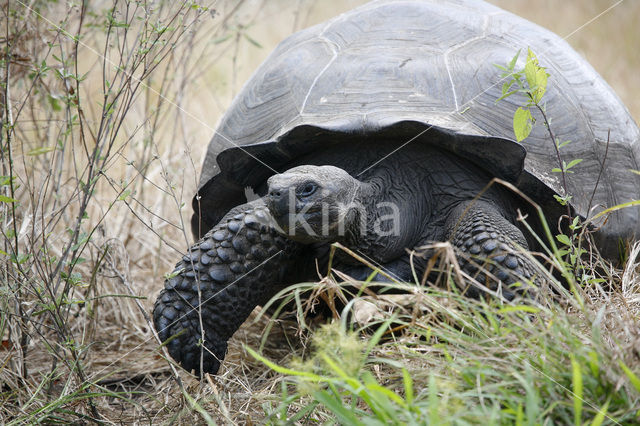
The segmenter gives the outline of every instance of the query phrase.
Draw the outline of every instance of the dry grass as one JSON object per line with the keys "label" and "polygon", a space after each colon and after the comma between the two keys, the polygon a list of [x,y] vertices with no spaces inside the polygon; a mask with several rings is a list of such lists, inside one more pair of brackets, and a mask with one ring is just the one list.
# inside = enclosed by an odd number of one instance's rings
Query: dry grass
{"label": "dry grass", "polygon": [[[103,62],[107,27],[103,24],[110,2],[92,2],[87,12],[63,3],[11,2],[2,6],[2,22],[10,37],[10,104],[15,125],[11,138],[12,170],[8,167],[7,151],[3,151],[1,176],[16,175],[15,193],[3,185],[1,194],[19,200],[15,203],[2,203],[3,251],[26,256],[2,264],[2,345],[0,349],[0,412],[5,422],[68,421],[96,416],[106,423],[201,422],[203,418],[184,396],[188,393],[220,423],[260,423],[265,415],[265,404],[279,405],[283,377],[247,355],[242,345],[259,348],[268,322],[265,317],[246,323],[230,342],[228,355],[220,375],[200,382],[179,370],[184,387],[182,393],[153,336],[144,313],[149,313],[167,272],[192,240],[186,224],[204,150],[220,117],[245,80],[279,41],[293,32],[355,7],[364,1],[244,1],[215,3],[214,11],[183,11],[163,36],[178,44],[159,44],[146,63],[150,67],[154,58],[164,58],[154,72],[132,71],[145,82],[140,86],[115,69],[122,59],[133,58],[144,32],[142,23],[134,21],[128,29],[112,27],[107,61]],[[640,3],[627,0],[568,39],[612,85],[638,121],[640,117],[640,80],[636,77],[640,64],[640,33],[635,26]],[[639,353],[638,332],[627,328],[636,323],[640,303],[638,271],[632,264],[612,279],[619,290],[609,294],[587,293],[590,314],[605,306],[601,323],[623,359]],[[494,2],[563,35],[569,34],[615,2],[611,1],[505,1]],[[294,321],[282,320],[273,327],[262,354],[285,365],[305,348]],[[109,129],[103,128],[103,64],[105,76],[124,91]],[[148,15],[169,21],[178,5],[159,2]],[[416,372],[425,367],[442,368],[442,363],[426,366],[423,360],[400,355]],[[82,38],[76,56],[73,38],[83,15]],[[36,80],[28,76],[44,62],[51,68]],[[100,164],[100,172],[88,179],[91,164]],[[82,392],[100,392],[88,403]],[[444,353],[425,344],[418,351]],[[379,355],[390,355],[389,345],[377,349]],[[91,154],[98,145],[104,163]],[[64,271],[78,273],[77,278],[60,277]],[[120,1],[117,22],[127,11]],[[422,325],[439,324],[426,316]],[[77,85],[71,74],[86,78]],[[55,26],[63,26],[70,34],[60,33]],[[78,89],[80,108],[73,103]],[[618,371],[611,374],[624,385]],[[47,296],[48,285],[58,284]],[[2,141],[4,147],[8,134],[5,128]],[[85,210],[87,219],[76,219]],[[95,183],[91,193],[83,189]]]}

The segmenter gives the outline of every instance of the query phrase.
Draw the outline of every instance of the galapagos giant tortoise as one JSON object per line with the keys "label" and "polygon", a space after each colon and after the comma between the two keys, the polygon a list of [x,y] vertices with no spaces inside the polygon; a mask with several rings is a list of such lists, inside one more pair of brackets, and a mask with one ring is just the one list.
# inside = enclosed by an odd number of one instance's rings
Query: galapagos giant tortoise
{"label": "galapagos giant tortoise", "polygon": [[[326,264],[329,244],[338,242],[361,253],[405,281],[411,279],[407,250],[434,241],[450,241],[461,252],[490,260],[487,269],[509,294],[509,285],[519,280],[536,282],[536,267],[514,249],[531,247],[532,241],[516,219],[518,209],[527,210],[527,203],[498,185],[474,199],[494,176],[506,180],[542,205],[551,220],[556,220],[560,207],[552,195],[570,195],[572,211],[585,217],[617,204],[640,198],[640,176],[630,171],[640,169],[640,132],[624,105],[592,67],[554,33],[479,0],[421,1],[381,1],[371,3],[286,38],[252,76],[230,106],[209,146],[204,161],[199,189],[193,201],[192,231],[200,239],[180,261],[158,298],[154,310],[154,324],[163,342],[171,337],[169,352],[188,371],[217,373],[227,347],[228,340],[256,306],[264,303],[285,286],[317,277],[317,265]],[[562,149],[563,159],[583,159],[567,176],[566,189],[552,169],[558,166],[555,151],[544,126],[540,123],[522,145],[513,141],[512,116],[524,99],[515,95],[497,103],[503,82],[494,64],[506,64],[518,51],[530,47],[551,76],[544,99],[551,124],[559,139],[573,141]],[[640,232],[639,209],[627,208],[610,215],[595,237],[604,256],[615,257],[620,242]],[[364,278],[370,271],[342,259],[342,267],[355,278]],[[473,263],[461,255],[461,267],[473,272]],[[245,200],[246,187],[264,198]]]}

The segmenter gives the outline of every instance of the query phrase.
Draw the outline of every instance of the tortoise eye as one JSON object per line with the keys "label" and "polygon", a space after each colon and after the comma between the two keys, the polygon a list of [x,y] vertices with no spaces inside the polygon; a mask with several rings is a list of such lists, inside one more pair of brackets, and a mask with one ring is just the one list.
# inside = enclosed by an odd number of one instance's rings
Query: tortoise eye
{"label": "tortoise eye", "polygon": [[306,197],[311,195],[317,190],[318,186],[316,183],[312,182],[307,182],[299,188],[298,194],[303,197]]}

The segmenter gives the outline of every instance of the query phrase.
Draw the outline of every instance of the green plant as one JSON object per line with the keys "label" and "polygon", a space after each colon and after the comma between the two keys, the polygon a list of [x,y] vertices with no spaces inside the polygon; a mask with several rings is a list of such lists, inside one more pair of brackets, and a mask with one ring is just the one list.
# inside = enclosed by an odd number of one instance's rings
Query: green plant
{"label": "green plant", "polygon": [[[551,249],[546,250],[549,255],[568,265],[566,266],[582,285],[598,285],[604,280],[585,270],[579,261],[587,252],[585,238],[588,232],[581,217],[573,215],[570,203],[572,197],[567,184],[567,175],[574,173],[571,169],[583,161],[579,158],[568,160],[563,157],[561,150],[572,142],[557,138],[547,115],[544,99],[550,75],[545,67],[541,66],[536,55],[531,49],[527,49],[527,56],[523,69],[516,68],[521,51],[517,52],[507,65],[494,65],[503,71],[500,76],[504,81],[502,88],[502,95],[495,101],[497,102],[515,95],[524,96],[525,100],[524,104],[516,109],[513,118],[513,124],[514,134],[518,142],[523,142],[530,134],[537,120],[531,110],[537,111],[542,119],[555,153],[557,162],[557,167],[551,169],[551,173],[559,173],[561,177],[561,183],[564,195],[553,194],[559,204],[566,207],[566,215],[565,219],[568,224],[553,237],[561,244],[559,249],[551,242],[542,246],[550,245]],[[574,279],[564,276],[575,293]],[[541,216],[542,222],[546,220]]]}
{"label": "green plant", "polygon": [[635,422],[639,420],[640,391],[636,388],[637,374],[625,364],[613,362],[618,357],[633,359],[626,344],[612,342],[606,334],[622,324],[606,324],[606,320],[615,322],[617,307],[599,307],[596,301],[587,296],[581,315],[572,314],[561,305],[505,305],[496,299],[472,300],[461,295],[432,288],[414,288],[410,306],[396,305],[392,312],[380,307],[380,319],[360,326],[357,332],[349,331],[345,318],[356,302],[352,302],[343,310],[342,320],[321,327],[312,337],[311,350],[305,359],[294,358],[284,368],[247,347],[249,353],[282,377],[280,397],[271,404],[263,404],[269,424],[290,424],[295,421],[322,422],[333,424],[512,424],[569,424],[592,425]]}
{"label": "green plant", "polygon": [[[555,195],[556,200],[563,205],[567,205],[571,200],[566,181],[566,174],[573,173],[570,169],[580,163],[583,159],[572,159],[567,163],[561,154],[561,149],[572,142],[558,139],[554,133],[546,113],[546,107],[543,101],[543,97],[546,92],[549,74],[547,73],[546,68],[541,66],[535,53],[528,49],[525,65],[522,69],[515,69],[521,51],[516,54],[506,66],[495,65],[504,72],[499,76],[504,80],[502,87],[502,96],[496,102],[517,94],[523,94],[526,98],[525,104],[516,109],[513,119],[513,129],[517,141],[521,142],[528,137],[536,121],[531,111],[533,107],[540,113],[553,145],[558,163],[558,167],[552,169],[552,173],[560,173],[565,196]],[[569,209],[569,217],[573,216]]]}

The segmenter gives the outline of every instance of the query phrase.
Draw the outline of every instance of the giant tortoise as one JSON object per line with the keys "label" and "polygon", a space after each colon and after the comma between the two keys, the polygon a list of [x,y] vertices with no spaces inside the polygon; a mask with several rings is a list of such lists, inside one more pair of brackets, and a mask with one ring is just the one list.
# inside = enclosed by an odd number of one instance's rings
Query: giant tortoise
{"label": "giant tortoise", "polygon": [[[155,304],[154,320],[160,339],[168,341],[168,352],[188,371],[217,373],[229,339],[257,305],[263,304],[288,284],[314,279],[326,264],[330,245],[336,241],[359,253],[402,280],[412,280],[407,251],[433,241],[450,241],[460,254],[461,267],[472,272],[478,258],[485,258],[489,275],[509,295],[520,294],[509,286],[539,280],[535,264],[517,250],[531,248],[534,241],[516,217],[530,207],[519,196],[497,184],[482,192],[495,176],[512,184],[543,207],[552,222],[563,212],[553,195],[569,196],[572,213],[586,218],[605,208],[640,198],[640,176],[631,172],[640,168],[640,132],[626,108],[599,75],[567,43],[549,31],[480,0],[375,1],[284,39],[250,79],[230,106],[208,148],[193,205],[192,231],[200,240],[191,247],[167,280]],[[530,46],[550,75],[544,101],[547,114],[558,139],[572,141],[561,151],[564,160],[581,159],[563,185],[557,172],[557,156],[545,127],[540,123],[521,145],[513,140],[512,116],[524,98],[515,95],[499,102],[503,81],[495,64],[504,64]],[[612,213],[596,233],[597,246],[604,256],[615,259],[620,242],[640,232],[639,209],[629,208]],[[342,256],[338,265],[356,279],[365,279],[371,270]],[[257,199],[246,200],[246,193],[258,193]]]}

